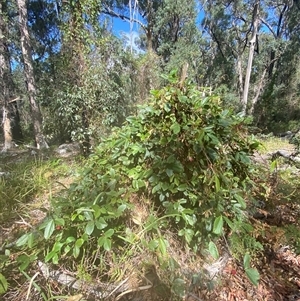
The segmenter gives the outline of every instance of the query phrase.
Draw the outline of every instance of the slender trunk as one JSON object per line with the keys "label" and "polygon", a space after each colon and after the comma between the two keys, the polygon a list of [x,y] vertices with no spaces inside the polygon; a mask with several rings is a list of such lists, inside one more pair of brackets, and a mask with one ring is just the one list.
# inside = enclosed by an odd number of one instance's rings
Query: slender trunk
{"label": "slender trunk", "polygon": [[246,113],[247,109],[248,101],[249,88],[251,72],[254,54],[256,41],[257,37],[259,22],[260,22],[259,17],[259,0],[256,0],[255,5],[254,3],[253,16],[252,23],[253,29],[251,38],[249,42],[249,53],[248,62],[245,79],[244,89],[243,93],[242,108],[243,113]]}
{"label": "slender trunk", "polygon": [[251,107],[249,109],[249,115],[252,115],[254,111],[255,106],[258,101],[260,94],[261,96],[261,91],[262,91],[265,85],[265,77],[267,73],[267,68],[265,68],[262,75],[260,80],[256,88],[255,95],[251,103]]}
{"label": "slender trunk", "polygon": [[2,123],[4,138],[4,146],[2,151],[6,151],[12,148],[13,146],[10,113],[8,104],[9,100],[9,90],[11,74],[10,70],[9,57],[9,52],[7,44],[7,35],[8,33],[7,28],[7,24],[5,20],[5,16],[6,10],[5,3],[0,2],[0,100],[2,104]]}
{"label": "slender trunk", "polygon": [[[74,83],[79,87],[85,87],[83,82],[87,67],[86,66],[86,61],[84,53],[85,46],[84,41],[80,33],[84,33],[84,24],[82,20],[82,15],[84,14],[82,5],[80,1],[76,1],[76,6],[72,13],[70,24],[71,45],[73,54],[72,64],[77,68],[77,72],[74,78]],[[82,105],[80,109],[81,115],[81,129],[83,129],[83,136],[80,140],[81,153],[86,157],[90,154],[91,144],[89,133],[90,122],[89,115],[89,109]],[[82,100],[83,105],[84,104],[84,100]]]}
{"label": "slender trunk", "polygon": [[243,97],[243,93],[244,89],[243,82],[243,76],[242,63],[242,59],[241,54],[238,54],[237,57],[237,67],[236,65],[238,76],[238,82],[239,98],[242,103]]}
{"label": "slender trunk", "polygon": [[19,110],[19,97],[9,101],[10,107],[9,107],[11,115],[12,127],[11,132],[12,130],[12,135],[14,142],[18,143],[23,142],[23,134],[22,129],[20,124],[21,120]]}
{"label": "slender trunk", "polygon": [[8,108],[6,104],[4,104],[2,108],[2,119],[4,138],[4,146],[2,150],[4,152],[5,152],[10,149],[11,149],[15,146],[14,145],[12,137],[11,122],[11,116]]}
{"label": "slender trunk", "polygon": [[32,57],[31,50],[30,39],[27,22],[28,19],[27,12],[26,0],[17,0],[18,9],[19,13],[19,23],[21,39],[21,44],[24,66],[24,71],[26,80],[27,88],[31,111],[35,138],[36,145],[38,149],[44,148],[48,148],[48,145],[43,134],[42,129],[42,116],[38,105],[36,99],[36,88],[34,74]]}
{"label": "slender trunk", "polygon": [[[275,39],[279,39],[281,37],[282,33],[282,24],[284,15],[286,12],[288,8],[288,6],[289,5],[285,4],[280,14],[279,19],[277,25],[277,27]],[[270,54],[270,64],[268,74],[269,79],[271,79],[273,75],[274,68],[276,60],[275,57],[276,57],[276,53],[275,50],[272,50]]]}

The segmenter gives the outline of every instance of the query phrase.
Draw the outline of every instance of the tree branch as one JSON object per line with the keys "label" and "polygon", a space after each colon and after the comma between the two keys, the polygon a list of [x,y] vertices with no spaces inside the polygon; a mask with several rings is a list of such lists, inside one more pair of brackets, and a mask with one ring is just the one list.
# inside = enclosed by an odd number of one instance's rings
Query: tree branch
{"label": "tree branch", "polygon": [[122,14],[120,14],[114,11],[108,7],[105,7],[105,10],[102,10],[101,12],[107,15],[114,17],[116,17],[124,21],[131,22],[133,21],[134,22],[141,26],[145,32],[147,29],[147,27],[140,21],[136,19],[132,19]]}
{"label": "tree branch", "polygon": [[267,27],[271,32],[274,36],[276,39],[276,34],[269,23],[264,19],[265,18],[260,17],[260,21],[266,26],[267,26]]}

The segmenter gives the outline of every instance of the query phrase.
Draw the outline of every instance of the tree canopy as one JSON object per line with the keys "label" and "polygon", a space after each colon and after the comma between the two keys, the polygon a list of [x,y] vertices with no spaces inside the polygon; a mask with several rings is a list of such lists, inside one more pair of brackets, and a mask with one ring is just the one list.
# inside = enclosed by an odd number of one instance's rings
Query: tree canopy
{"label": "tree canopy", "polygon": [[[30,100],[32,93],[25,86],[34,76],[36,89],[35,95],[37,106],[41,108],[40,129],[48,142],[75,140],[80,142],[84,152],[109,131],[111,126],[120,125],[131,111],[135,109],[135,104],[147,101],[147,94],[151,89],[158,88],[165,82],[158,77],[162,73],[181,68],[185,63],[189,64],[188,77],[200,86],[219,91],[224,97],[224,105],[252,116],[254,125],[273,131],[298,128],[297,119],[299,115],[299,33],[299,20],[300,10],[298,1],[194,1],[148,0],[138,1],[106,0],[99,2],[89,0],[65,1],[61,2],[54,1],[32,0],[26,2],[27,13],[21,15],[14,2],[5,0],[1,8],[3,45],[1,51],[10,67],[9,73],[12,83],[7,83],[4,74],[1,79],[11,97],[1,97],[2,112],[6,112],[5,103],[15,98],[20,98],[5,116],[13,119],[17,108],[20,118],[7,123],[27,137],[41,135],[31,130],[36,123]],[[131,31],[138,28],[136,44],[141,49],[137,52],[130,48],[126,48],[120,34],[114,32],[114,22],[129,22]],[[30,35],[30,44],[25,52],[22,48],[22,36]],[[32,74],[27,74],[26,51],[32,62]],[[18,141],[17,133],[13,129],[9,139]],[[28,27],[28,34],[22,32],[25,23]],[[17,26],[19,22],[23,22],[21,27]]]}

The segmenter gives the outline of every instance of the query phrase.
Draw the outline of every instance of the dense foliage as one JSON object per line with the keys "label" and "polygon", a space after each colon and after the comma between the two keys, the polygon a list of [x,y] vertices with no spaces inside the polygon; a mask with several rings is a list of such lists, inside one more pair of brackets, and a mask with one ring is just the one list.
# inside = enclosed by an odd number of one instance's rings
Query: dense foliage
{"label": "dense foliage", "polygon": [[[85,256],[101,261],[97,252],[114,250],[115,254],[135,244],[161,258],[166,257],[170,231],[175,241],[196,252],[208,248],[213,257],[218,258],[216,238],[224,237],[233,255],[240,259],[245,253],[263,249],[252,233],[253,229],[248,220],[248,204],[256,203],[257,193],[263,193],[257,178],[256,169],[249,158],[259,145],[247,132],[249,122],[254,130],[279,132],[299,130],[300,12],[299,1],[272,1],[264,0],[242,1],[104,0],[99,2],[91,0],[62,1],[22,0],[4,0],[0,5],[0,99],[4,144],[3,151],[10,151],[16,143],[34,142],[37,149],[72,141],[79,143],[82,153],[88,158],[77,182],[54,199],[50,212],[34,232],[26,233],[17,240],[17,247],[28,246],[34,255],[21,255],[18,259],[23,270],[40,255],[41,246],[45,247],[45,260],[57,263],[71,257],[76,260]],[[22,202],[39,192],[43,185],[35,187],[40,178],[38,171],[33,174],[21,171],[8,178],[0,178],[2,201],[5,206],[18,197]],[[250,268],[250,256],[244,256],[244,267],[252,282],[256,284],[258,275]],[[169,77],[160,75],[183,66],[189,66],[181,81],[173,70]],[[6,290],[8,284],[4,275],[0,273],[0,292]],[[299,147],[299,133],[291,139]],[[129,23],[120,31],[121,21]],[[11,259],[5,254],[4,266]]]}
{"label": "dense foliage", "polygon": [[[128,117],[125,125],[115,131],[98,146],[86,165],[78,182],[72,185],[66,197],[58,198],[53,208],[54,212],[43,224],[45,238],[55,237],[55,242],[46,259],[57,263],[62,254],[76,257],[96,248],[108,250],[126,242],[132,242],[131,232],[126,231],[135,208],[141,202],[150,203],[151,207],[144,223],[144,231],[154,234],[154,237],[170,229],[195,250],[224,233],[223,228],[230,228],[234,233],[245,219],[245,210],[251,198],[251,175],[253,167],[249,157],[259,144],[246,135],[244,119],[228,110],[223,110],[220,105],[221,101],[217,95],[205,95],[205,91],[201,91],[191,84],[179,85],[174,72],[168,79],[170,83],[164,89],[152,91],[152,99],[149,104],[141,107],[135,116]],[[153,242],[148,242],[153,250],[159,246]],[[27,243],[23,236],[21,244]]]}

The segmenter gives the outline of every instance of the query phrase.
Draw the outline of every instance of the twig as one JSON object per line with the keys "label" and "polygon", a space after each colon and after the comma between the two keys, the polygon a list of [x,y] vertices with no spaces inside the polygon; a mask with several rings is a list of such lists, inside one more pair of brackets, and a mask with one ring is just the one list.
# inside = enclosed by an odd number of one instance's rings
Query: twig
{"label": "twig", "polygon": [[126,290],[128,291],[125,291],[119,295],[117,296],[115,300],[117,301],[122,297],[127,294],[134,292],[145,290],[149,289],[153,287],[152,283],[151,285],[142,286],[137,288]]}
{"label": "twig", "polygon": [[31,228],[33,228],[33,226],[24,220],[22,216],[18,214],[18,215],[21,219],[23,221],[19,222],[21,221],[16,221],[17,224],[23,224]]}
{"label": "twig", "polygon": [[20,100],[20,96],[17,97],[7,102],[10,103]]}
{"label": "twig", "polygon": [[127,282],[129,278],[127,277],[125,280],[121,281],[121,283],[113,289],[107,297],[107,298],[111,296],[114,292],[118,290],[121,286]]}
{"label": "twig", "polygon": [[34,279],[39,275],[39,272],[38,272],[31,278],[27,292],[26,299],[24,300],[28,300],[30,294],[31,288],[33,284]]}

